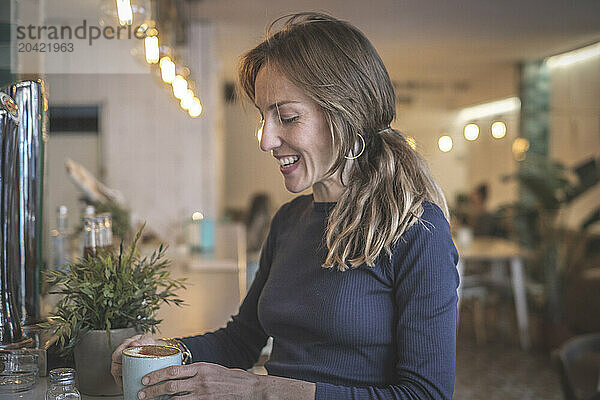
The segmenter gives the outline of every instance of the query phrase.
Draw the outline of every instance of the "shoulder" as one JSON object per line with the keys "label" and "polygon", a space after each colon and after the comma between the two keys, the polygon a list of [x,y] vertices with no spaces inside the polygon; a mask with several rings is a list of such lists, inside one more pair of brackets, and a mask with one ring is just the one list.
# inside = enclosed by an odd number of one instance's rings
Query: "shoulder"
{"label": "shoulder", "polygon": [[393,252],[392,261],[395,269],[402,274],[407,272],[412,269],[419,268],[427,269],[431,268],[438,269],[434,266],[446,265],[454,269],[458,261],[458,254],[453,242],[450,231],[450,226],[444,215],[443,211],[436,205],[430,202],[423,202],[423,211],[419,220],[414,223],[402,236],[396,245]]}
{"label": "shoulder", "polygon": [[403,234],[396,247],[401,247],[408,242],[412,242],[416,240],[431,240],[445,238],[450,238],[450,226],[440,207],[432,202],[424,201],[422,204],[422,213],[419,217]]}
{"label": "shoulder", "polygon": [[[419,229],[419,225],[426,230],[429,228],[435,231],[439,234],[443,234],[445,232],[450,234],[450,227],[448,222],[443,212],[439,206],[434,203],[427,201],[422,202],[423,212],[420,217],[420,221],[417,221],[411,228],[417,227],[416,231],[419,232],[423,231]],[[431,235],[434,232],[429,231]]]}

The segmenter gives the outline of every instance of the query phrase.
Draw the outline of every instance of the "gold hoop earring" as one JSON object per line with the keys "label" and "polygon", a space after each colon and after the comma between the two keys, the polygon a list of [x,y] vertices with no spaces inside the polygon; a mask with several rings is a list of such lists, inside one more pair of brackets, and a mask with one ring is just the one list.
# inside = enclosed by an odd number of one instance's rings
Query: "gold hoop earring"
{"label": "gold hoop earring", "polygon": [[366,147],[365,141],[363,137],[360,133],[357,133],[357,134],[360,138],[362,142],[362,148],[358,155],[350,157],[346,156],[344,156],[345,158],[349,160],[353,160],[356,159],[362,155]]}

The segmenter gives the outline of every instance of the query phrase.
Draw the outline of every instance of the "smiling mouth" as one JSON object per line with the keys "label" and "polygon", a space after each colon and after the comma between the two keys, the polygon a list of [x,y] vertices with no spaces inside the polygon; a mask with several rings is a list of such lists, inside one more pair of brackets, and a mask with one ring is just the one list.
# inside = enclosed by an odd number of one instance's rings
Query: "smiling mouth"
{"label": "smiling mouth", "polygon": [[278,159],[278,161],[282,169],[288,168],[295,164],[300,160],[300,156],[295,155],[293,156],[288,156]]}

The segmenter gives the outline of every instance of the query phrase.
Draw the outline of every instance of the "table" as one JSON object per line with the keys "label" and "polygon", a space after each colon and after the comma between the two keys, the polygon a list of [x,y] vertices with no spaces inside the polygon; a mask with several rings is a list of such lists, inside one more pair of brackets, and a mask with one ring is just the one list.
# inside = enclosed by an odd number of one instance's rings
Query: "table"
{"label": "table", "polygon": [[[158,338],[165,337],[186,336],[215,330],[225,325],[232,315],[236,314],[243,294],[245,294],[245,270],[236,265],[238,261],[225,260],[218,258],[208,259],[204,257],[172,254],[167,256],[173,260],[170,271],[173,278],[187,278],[188,289],[180,292],[180,296],[188,306],[180,307],[163,305],[156,316],[163,321],[159,326],[160,332],[154,335]],[[44,400],[47,387],[47,377],[42,377],[33,389],[19,393],[6,393],[0,394],[0,400]],[[109,397],[81,396],[83,400],[122,400],[123,396]]]}
{"label": "table", "polygon": [[[503,239],[478,237],[471,240],[469,244],[460,246],[457,241],[459,256],[459,261],[457,266],[460,276],[463,276],[465,269],[465,263],[487,261],[491,263],[492,275],[498,279],[507,274],[505,266],[508,264],[510,271],[510,275],[519,331],[520,346],[525,350],[529,349],[530,344],[527,301],[525,287],[525,279],[523,271],[523,259],[531,256],[530,252],[522,248],[517,244]],[[459,287],[459,303],[461,293],[462,279]]]}

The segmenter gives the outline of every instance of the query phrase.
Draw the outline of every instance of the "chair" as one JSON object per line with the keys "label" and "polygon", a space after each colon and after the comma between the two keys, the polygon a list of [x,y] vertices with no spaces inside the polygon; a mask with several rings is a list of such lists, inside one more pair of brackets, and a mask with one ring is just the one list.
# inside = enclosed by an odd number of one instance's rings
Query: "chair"
{"label": "chair", "polygon": [[573,338],[562,345],[560,349],[556,351],[554,355],[558,359],[559,369],[564,396],[566,400],[584,400],[600,399],[600,332],[578,336]]}
{"label": "chair", "polygon": [[485,344],[487,340],[486,323],[486,307],[491,289],[493,289],[492,281],[488,274],[476,273],[465,273],[464,268],[464,263],[460,263],[458,267],[460,282],[458,292],[457,317],[457,328],[460,321],[460,312],[465,300],[469,301],[473,307],[473,319],[476,343],[479,345]]}
{"label": "chair", "polygon": [[[461,277],[461,282],[459,290],[459,298],[457,310],[458,311],[457,315],[459,320],[460,315],[461,306],[463,306],[465,300],[471,300],[473,304],[473,320],[474,324],[476,341],[478,345],[485,344],[487,337],[485,326],[485,305],[488,294],[488,290],[484,285],[480,285],[476,280],[469,276]],[[457,328],[459,321],[457,319]]]}

